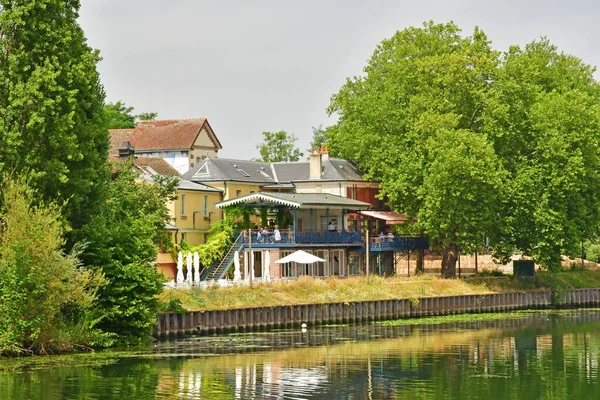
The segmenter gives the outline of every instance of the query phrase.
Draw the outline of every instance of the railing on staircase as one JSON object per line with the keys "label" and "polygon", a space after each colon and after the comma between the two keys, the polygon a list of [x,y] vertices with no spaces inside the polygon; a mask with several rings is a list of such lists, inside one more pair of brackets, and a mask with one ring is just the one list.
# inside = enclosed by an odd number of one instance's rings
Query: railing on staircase
{"label": "railing on staircase", "polygon": [[228,251],[225,256],[221,259],[216,261],[210,268],[206,268],[202,273],[200,277],[201,281],[222,279],[233,264],[236,250],[238,252],[243,248],[244,244],[243,235],[242,231],[237,237]]}

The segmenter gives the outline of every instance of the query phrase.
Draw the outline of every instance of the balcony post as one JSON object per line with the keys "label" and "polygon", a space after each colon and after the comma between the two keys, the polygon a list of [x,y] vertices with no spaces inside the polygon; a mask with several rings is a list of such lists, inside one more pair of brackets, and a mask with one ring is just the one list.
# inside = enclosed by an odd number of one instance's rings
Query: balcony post
{"label": "balcony post", "polygon": [[[328,244],[330,240],[329,227],[329,226],[327,225],[326,232],[326,241]],[[326,224],[328,224],[329,224],[330,219],[329,218],[329,208],[327,208],[326,211]]]}
{"label": "balcony post", "polygon": [[293,210],[293,242],[295,245],[296,241],[297,221],[297,210],[295,207]]}
{"label": "balcony post", "polygon": [[342,217],[341,226],[341,235],[342,243],[346,243],[346,239],[345,237],[346,233],[345,224],[345,209],[342,209],[341,219]]}
{"label": "balcony post", "polygon": [[311,208],[310,211],[310,243],[313,243],[313,208]]}

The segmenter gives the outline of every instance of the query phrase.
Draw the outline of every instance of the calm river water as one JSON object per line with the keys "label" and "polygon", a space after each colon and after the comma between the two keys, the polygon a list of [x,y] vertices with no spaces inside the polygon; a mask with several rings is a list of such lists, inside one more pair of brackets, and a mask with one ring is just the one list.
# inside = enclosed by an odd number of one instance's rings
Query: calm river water
{"label": "calm river water", "polygon": [[96,357],[68,357],[53,364],[6,370],[7,360],[0,360],[0,399],[187,399],[524,399],[600,399],[600,310],[579,310],[553,313],[546,312],[512,315],[493,320],[457,321],[434,324],[394,326],[378,323],[366,325],[334,326],[292,330],[192,338],[154,345],[147,349],[124,353],[101,353]]}

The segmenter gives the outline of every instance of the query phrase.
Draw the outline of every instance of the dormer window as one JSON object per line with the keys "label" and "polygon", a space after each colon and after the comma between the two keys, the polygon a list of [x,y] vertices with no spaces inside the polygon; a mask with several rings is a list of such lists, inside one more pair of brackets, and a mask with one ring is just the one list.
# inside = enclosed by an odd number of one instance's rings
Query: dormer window
{"label": "dormer window", "polygon": [[198,176],[208,176],[209,174],[207,162],[205,162],[197,171],[194,175],[195,177]]}
{"label": "dormer window", "polygon": [[250,176],[247,172],[240,168],[235,167],[237,168],[236,169],[242,176],[246,177],[250,177]]}

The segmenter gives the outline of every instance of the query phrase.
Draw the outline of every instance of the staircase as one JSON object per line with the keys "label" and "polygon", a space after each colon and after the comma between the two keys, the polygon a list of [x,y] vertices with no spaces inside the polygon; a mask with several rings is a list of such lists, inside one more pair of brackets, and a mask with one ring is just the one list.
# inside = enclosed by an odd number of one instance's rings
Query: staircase
{"label": "staircase", "polygon": [[233,265],[234,261],[235,251],[239,252],[244,247],[243,233],[240,233],[224,257],[220,260],[218,260],[209,267],[203,270],[200,276],[200,281],[214,280],[218,280],[223,278],[231,266]]}

